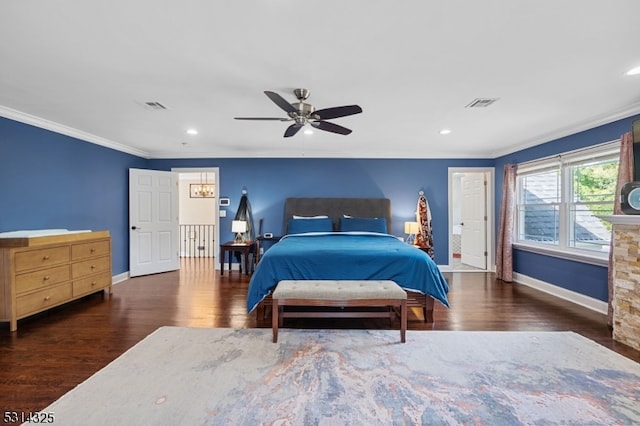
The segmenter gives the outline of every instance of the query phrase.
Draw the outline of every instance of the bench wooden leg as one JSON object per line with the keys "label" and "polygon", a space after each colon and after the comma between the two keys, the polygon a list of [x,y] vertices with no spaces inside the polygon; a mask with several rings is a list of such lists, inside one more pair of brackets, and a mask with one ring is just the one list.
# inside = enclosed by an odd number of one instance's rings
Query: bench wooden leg
{"label": "bench wooden leg", "polygon": [[424,310],[424,322],[426,323],[430,323],[434,322],[433,310],[430,310],[426,308]]}
{"label": "bench wooden leg", "polygon": [[434,322],[434,302],[435,302],[433,298],[427,296],[426,299],[424,310],[424,316],[425,322]]}
{"label": "bench wooden leg", "polygon": [[273,343],[277,343],[278,336],[279,318],[279,311],[278,313],[279,308],[278,304],[276,300],[273,300],[272,305],[272,321],[273,339]]}
{"label": "bench wooden leg", "polygon": [[407,309],[406,300],[401,300],[401,304],[400,308],[401,312],[401,320],[400,318],[401,324],[400,328],[401,338],[401,343],[405,343],[406,341],[407,318]]}

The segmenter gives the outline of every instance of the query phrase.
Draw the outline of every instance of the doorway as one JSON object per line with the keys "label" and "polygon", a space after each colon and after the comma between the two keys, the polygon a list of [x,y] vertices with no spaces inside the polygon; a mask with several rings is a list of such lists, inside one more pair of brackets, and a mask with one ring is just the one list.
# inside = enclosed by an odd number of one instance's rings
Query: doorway
{"label": "doorway", "polygon": [[172,168],[172,172],[179,174],[179,256],[183,258],[195,258],[204,257],[217,258],[219,254],[219,210],[218,206],[219,194],[219,170],[216,166],[212,168]]}
{"label": "doorway", "polygon": [[[219,168],[174,168],[170,171],[129,169],[129,258],[129,277],[152,274],[180,269],[180,259],[188,250],[183,248],[183,243],[188,242],[193,249],[189,249],[189,257],[202,257],[202,251],[207,253],[206,257],[217,257],[219,253],[219,211],[218,207],[219,191]],[[204,227],[191,228],[182,235],[180,216],[180,210],[192,214],[183,223],[193,222],[195,217],[206,217]],[[211,190],[204,195],[196,193],[209,183]],[[193,207],[193,202],[203,203]],[[193,193],[191,184],[195,185]]]}
{"label": "doorway", "polygon": [[492,168],[449,168],[449,269],[453,271],[468,272],[488,271],[493,269],[494,259],[493,251],[494,215],[493,202],[494,172]]}

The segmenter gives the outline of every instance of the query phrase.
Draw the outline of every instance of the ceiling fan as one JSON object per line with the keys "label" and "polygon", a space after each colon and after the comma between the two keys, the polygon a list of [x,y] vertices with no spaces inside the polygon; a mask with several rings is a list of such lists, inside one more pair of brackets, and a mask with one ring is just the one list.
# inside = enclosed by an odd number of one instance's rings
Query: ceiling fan
{"label": "ceiling fan", "polygon": [[357,105],[351,105],[328,108],[316,110],[314,106],[304,102],[309,97],[310,93],[308,89],[295,89],[294,93],[299,102],[290,103],[277,93],[270,91],[263,92],[277,105],[287,113],[288,117],[284,118],[266,117],[235,117],[235,119],[240,120],[295,121],[285,130],[284,137],[289,137],[294,136],[304,125],[309,124],[318,129],[334,133],[345,135],[351,134],[352,130],[324,120],[331,119],[357,114],[362,112],[362,108]]}

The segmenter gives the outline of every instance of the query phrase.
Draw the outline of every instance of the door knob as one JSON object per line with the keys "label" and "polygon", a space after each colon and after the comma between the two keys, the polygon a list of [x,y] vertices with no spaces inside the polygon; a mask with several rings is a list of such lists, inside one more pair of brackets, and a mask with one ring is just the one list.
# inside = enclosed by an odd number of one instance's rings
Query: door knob
{"label": "door knob", "polygon": [[135,226],[131,226],[131,229],[133,230],[142,229],[140,228]]}

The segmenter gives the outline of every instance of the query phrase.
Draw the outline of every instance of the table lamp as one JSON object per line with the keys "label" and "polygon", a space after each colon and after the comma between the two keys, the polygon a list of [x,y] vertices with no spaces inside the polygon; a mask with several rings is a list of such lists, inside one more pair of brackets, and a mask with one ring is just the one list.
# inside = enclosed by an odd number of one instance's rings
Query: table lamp
{"label": "table lamp", "polygon": [[235,238],[234,243],[239,244],[244,243],[244,239],[243,235],[247,230],[247,222],[243,220],[233,220],[232,223],[232,232],[236,233],[236,237]]}
{"label": "table lamp", "polygon": [[409,244],[414,244],[416,235],[419,231],[419,223],[417,222],[405,222],[404,225],[404,231],[407,235],[408,233],[407,242]]}

